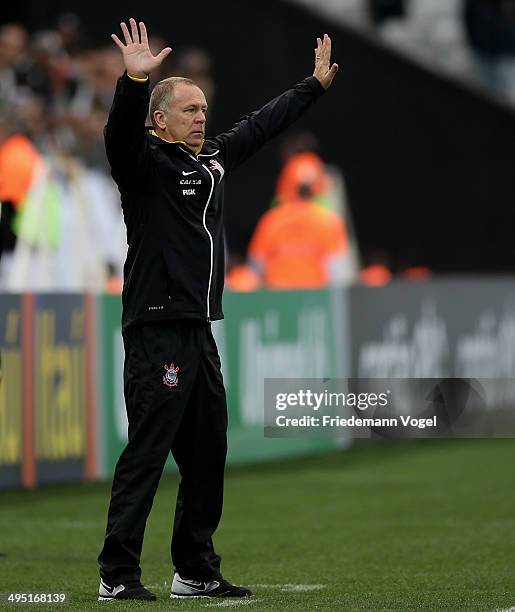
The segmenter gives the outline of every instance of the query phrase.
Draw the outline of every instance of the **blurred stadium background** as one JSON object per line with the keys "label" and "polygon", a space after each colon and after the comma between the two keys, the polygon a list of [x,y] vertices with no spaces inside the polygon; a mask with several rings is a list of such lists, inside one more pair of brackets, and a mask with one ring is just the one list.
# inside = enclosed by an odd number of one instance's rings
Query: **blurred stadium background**
{"label": "blurred stadium background", "polygon": [[[117,78],[124,69],[109,36],[130,15],[145,21],[156,48],[170,44],[174,50],[161,75],[189,75],[203,86],[209,101],[208,135],[228,129],[237,119],[311,73],[315,37],[329,31],[340,70],[330,91],[302,120],[233,175],[226,187],[227,275],[224,322],[214,324],[229,398],[230,422],[226,512],[217,539],[228,577],[254,585],[258,610],[494,610],[515,607],[513,440],[355,441],[350,437],[269,439],[262,436],[263,380],[269,378],[375,377],[380,378],[515,378],[515,171],[515,0],[270,0],[189,4],[93,3],[21,0],[3,7],[0,16],[0,462],[0,591],[69,592],[71,609],[93,610],[97,579],[95,560],[102,541],[111,474],[127,435],[121,380],[120,292],[125,243],[123,222],[104,154],[102,134]],[[170,581],[167,540],[178,477],[170,463],[150,518],[143,558],[144,581],[164,598]],[[310,234],[311,216],[304,217],[303,232],[288,232],[277,220],[286,206],[325,208],[331,233]],[[309,245],[309,257],[296,259],[299,246]],[[179,603],[181,609],[196,609],[208,604]],[[277,243],[284,247],[280,261],[272,254]]]}

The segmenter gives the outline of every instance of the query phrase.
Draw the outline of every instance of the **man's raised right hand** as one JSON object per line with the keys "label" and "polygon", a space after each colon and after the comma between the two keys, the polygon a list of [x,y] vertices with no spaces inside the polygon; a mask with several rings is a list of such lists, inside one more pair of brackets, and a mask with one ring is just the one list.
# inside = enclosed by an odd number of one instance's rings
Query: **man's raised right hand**
{"label": "man's raised right hand", "polygon": [[153,56],[150,50],[148,41],[146,28],[143,22],[139,22],[139,32],[136,20],[132,18],[129,20],[131,33],[124,21],[120,24],[126,45],[123,44],[116,34],[112,34],[111,37],[122,53],[126,70],[129,75],[138,78],[145,78],[153,69],[157,68],[172,51],[170,47],[164,48],[157,56]]}

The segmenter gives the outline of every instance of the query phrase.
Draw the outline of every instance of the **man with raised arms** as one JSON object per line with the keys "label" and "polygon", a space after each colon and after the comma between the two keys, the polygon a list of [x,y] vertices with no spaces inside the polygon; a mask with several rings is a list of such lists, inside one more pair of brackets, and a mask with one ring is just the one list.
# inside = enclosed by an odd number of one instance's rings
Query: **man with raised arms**
{"label": "man with raised arms", "polygon": [[[128,599],[155,600],[155,596],[141,584],[140,558],[146,522],[167,457],[171,451],[181,474],[170,549],[174,569],[171,597],[248,597],[249,589],[232,585],[222,577],[219,557],[211,540],[221,518],[226,454],[227,407],[219,357],[210,322],[223,318],[221,303],[224,277],[223,200],[224,181],[231,172],[310,108],[331,84],[339,66],[331,62],[331,40],[327,35],[317,39],[314,74],[237,123],[231,130],[214,137],[206,137],[207,102],[203,91],[189,79],[174,76],[159,82],[149,93],[149,75],[172,51],[167,47],[155,56],[150,52],[145,25],[130,18],[129,25],[120,23],[124,41],[113,33],[112,38],[122,53],[126,71],[119,79],[105,132],[106,151],[113,177],[118,186],[127,230],[128,250],[124,271],[122,331],[125,351],[124,390],[128,422],[128,442],[116,465],[104,544],[98,559],[100,566],[99,600]],[[148,111],[152,126],[144,128]]]}

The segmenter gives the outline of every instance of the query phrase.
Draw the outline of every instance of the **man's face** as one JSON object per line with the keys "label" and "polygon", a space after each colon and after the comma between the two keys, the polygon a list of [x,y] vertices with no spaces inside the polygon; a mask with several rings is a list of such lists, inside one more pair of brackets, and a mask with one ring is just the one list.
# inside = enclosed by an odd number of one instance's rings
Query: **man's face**
{"label": "man's face", "polygon": [[186,83],[179,83],[175,85],[170,106],[167,112],[163,113],[162,118],[166,126],[166,130],[170,137],[175,141],[183,141],[190,147],[194,149],[201,144],[205,136],[205,131],[207,104],[204,94],[200,88]]}

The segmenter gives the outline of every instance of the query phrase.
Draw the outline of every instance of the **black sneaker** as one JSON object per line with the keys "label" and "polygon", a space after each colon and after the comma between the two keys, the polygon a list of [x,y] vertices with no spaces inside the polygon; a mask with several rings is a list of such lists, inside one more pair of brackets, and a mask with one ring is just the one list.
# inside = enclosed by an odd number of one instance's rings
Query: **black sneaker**
{"label": "black sneaker", "polygon": [[181,578],[179,574],[175,571],[172,584],[170,598],[176,598],[209,597],[213,598],[234,597],[249,597],[253,594],[249,589],[233,585],[221,577],[209,581],[205,581],[186,579]]}
{"label": "black sneaker", "polygon": [[101,579],[99,589],[98,601],[121,600],[142,600],[153,601],[157,600],[157,597],[143,586],[139,581],[130,581],[116,585],[108,585],[105,581]]}

